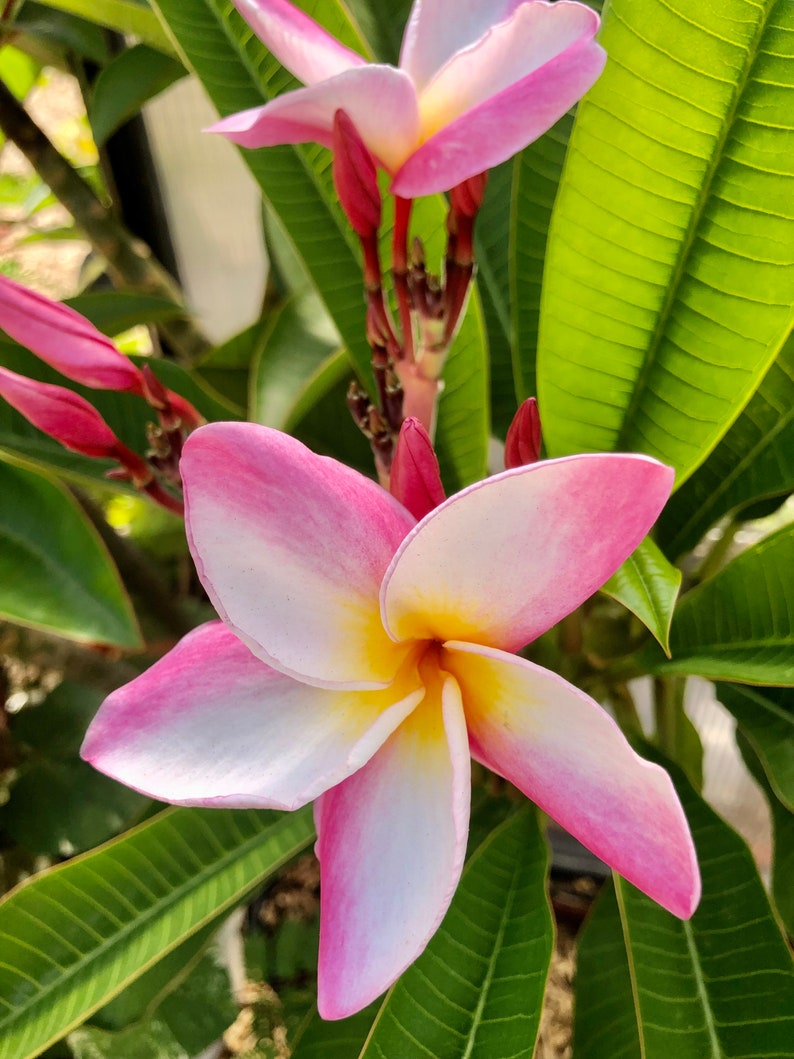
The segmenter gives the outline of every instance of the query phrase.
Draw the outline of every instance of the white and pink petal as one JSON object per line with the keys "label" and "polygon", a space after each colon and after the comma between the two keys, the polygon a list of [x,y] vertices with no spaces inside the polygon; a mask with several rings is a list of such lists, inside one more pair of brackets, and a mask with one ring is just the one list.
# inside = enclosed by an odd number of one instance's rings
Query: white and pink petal
{"label": "white and pink petal", "polygon": [[493,26],[508,18],[516,8],[523,4],[525,0],[457,0],[453,11],[448,0],[415,0],[404,34],[399,65],[408,72],[420,90],[455,54],[472,46]]}
{"label": "white and pink petal", "polygon": [[390,189],[394,194],[409,198],[445,190],[477,174],[506,160],[542,135],[586,93],[604,69],[605,53],[594,41],[584,38],[538,69],[452,120],[418,147],[395,176]]}
{"label": "white and pink petal", "polygon": [[597,703],[557,675],[518,657],[468,644],[450,643],[445,646],[443,664],[460,685],[473,756],[515,785],[596,855],[674,915],[687,919],[696,908],[700,894],[700,879],[695,850],[684,813],[667,772],[636,755],[615,723]]}
{"label": "white and pink petal", "polygon": [[316,455],[289,435],[250,423],[214,423],[196,430],[187,440],[181,464],[185,492],[187,533],[199,575],[220,615],[257,656],[289,676],[320,686],[364,689],[384,686],[394,679],[408,648],[393,643],[382,628],[377,591],[393,553],[415,521],[409,513],[377,484],[335,461]]}
{"label": "white and pink petal", "polygon": [[[537,1],[521,4],[507,20],[491,27],[476,44],[454,56],[430,81],[419,94],[419,101],[423,139],[427,139],[457,118],[543,69],[562,56],[570,48],[578,44],[587,46],[577,50],[577,67],[591,51],[603,61],[603,51],[593,40],[599,25],[598,15],[584,4],[563,0],[553,4]],[[570,71],[571,88],[560,92],[560,117],[571,104],[567,101],[580,85],[574,69]],[[537,77],[533,85],[542,111],[543,79]]]}
{"label": "white and pink petal", "polygon": [[241,146],[253,148],[289,143],[316,142],[332,148],[334,114],[340,108],[347,113],[370,152],[389,172],[395,172],[415,148],[419,140],[419,110],[414,88],[406,74],[390,66],[370,64],[341,74],[322,83],[281,95],[264,106],[233,114],[212,126],[208,131],[219,133]]}
{"label": "white and pink petal", "polygon": [[322,81],[349,69],[365,64],[364,58],[342,44],[305,13],[286,0],[234,0],[235,6],[264,44],[294,76],[307,85]]}
{"label": "white and pink petal", "polygon": [[428,696],[363,768],[315,802],[322,891],[320,946],[318,973],[318,1004],[321,1015],[328,1019],[343,1018],[363,1008],[387,988],[418,957],[441,922],[457,886],[464,860],[468,829],[470,793],[470,760],[459,693],[453,679],[435,673],[426,680]]}
{"label": "white and pink petal", "polygon": [[508,470],[462,490],[426,516],[402,542],[383,581],[381,599],[384,624],[394,639],[461,640],[514,651],[543,633],[595,592],[639,544],[653,524],[672,490],[673,470],[648,457],[629,454],[588,454],[540,462]]}
{"label": "white and pink petal", "polygon": [[422,698],[423,693],[415,666],[407,666],[393,686],[381,691],[333,691],[301,684],[264,664],[221,622],[211,622],[191,632],[170,652],[140,676],[109,695],[88,729],[81,755],[102,772],[154,798],[177,804],[219,807],[293,809],[304,805],[363,766]]}

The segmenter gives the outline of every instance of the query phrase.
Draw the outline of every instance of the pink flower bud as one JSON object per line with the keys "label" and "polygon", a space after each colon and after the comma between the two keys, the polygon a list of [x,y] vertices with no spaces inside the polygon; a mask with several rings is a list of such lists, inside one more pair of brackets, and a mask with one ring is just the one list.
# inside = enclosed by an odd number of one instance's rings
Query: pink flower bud
{"label": "pink flower bud", "polygon": [[36,381],[0,367],[0,394],[31,423],[72,451],[94,458],[107,458],[119,460],[135,483],[140,484],[151,477],[151,472],[143,460],[121,443],[98,411],[82,397],[63,387]]}
{"label": "pink flower bud", "polygon": [[381,195],[378,187],[375,163],[351,119],[344,110],[338,109],[334,115],[333,138],[333,180],[340,202],[355,232],[363,239],[369,239],[377,233],[381,220]]}
{"label": "pink flower bud", "polygon": [[537,402],[534,397],[530,397],[520,406],[507,432],[505,448],[505,467],[508,469],[536,462],[540,459],[542,438],[540,417]]}
{"label": "pink flower bud", "polygon": [[450,200],[453,212],[469,218],[475,217],[481,207],[488,178],[488,172],[486,171],[461,182],[450,190]]}
{"label": "pink flower bud", "polygon": [[438,462],[429,435],[417,418],[409,417],[402,424],[391,469],[390,492],[419,520],[444,501],[445,495],[441,480]]}
{"label": "pink flower bud", "polygon": [[114,347],[110,340],[81,315],[65,305],[54,301],[0,275],[0,326],[8,335],[65,376],[88,387],[143,393],[141,374],[135,365]]}

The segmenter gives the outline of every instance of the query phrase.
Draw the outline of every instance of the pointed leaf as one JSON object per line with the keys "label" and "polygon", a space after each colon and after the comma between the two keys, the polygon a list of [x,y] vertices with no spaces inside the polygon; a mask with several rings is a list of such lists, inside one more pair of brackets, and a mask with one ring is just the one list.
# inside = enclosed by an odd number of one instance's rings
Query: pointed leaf
{"label": "pointed leaf", "polygon": [[738,684],[717,684],[717,697],[735,718],[759,760],[769,783],[788,810],[794,813],[794,688],[754,687]]}
{"label": "pointed leaf", "polygon": [[794,191],[794,82],[789,74],[794,37],[794,8],[785,0],[768,0],[749,6],[742,0],[712,4],[705,0],[614,0],[608,6],[600,39],[610,58],[606,72],[580,105],[549,241],[538,366],[545,439],[552,456],[593,449],[643,451],[675,466],[680,483],[702,462],[746,404],[786,338],[794,318],[794,272],[791,267],[794,220],[790,205]]}
{"label": "pointed leaf", "polygon": [[603,586],[602,591],[619,601],[636,615],[654,635],[669,657],[669,633],[675,605],[682,578],[681,571],[672,566],[650,538],[646,539]]}
{"label": "pointed leaf", "polygon": [[527,810],[508,819],[489,836],[468,864],[444,922],[421,957],[394,986],[380,1012],[360,1059],[383,1059],[461,1055],[476,1059],[505,1059],[533,1054],[552,943],[552,930],[545,887],[547,853],[534,812]]}
{"label": "pointed leaf", "polygon": [[709,527],[726,514],[763,499],[781,497],[794,490],[794,334],[788,340],[745,409],[707,460],[670,500],[658,522],[658,538],[667,555],[675,557],[694,547]]}
{"label": "pointed leaf", "polygon": [[789,1052],[794,1026],[794,973],[790,956],[747,845],[694,793],[679,772],[670,768],[693,831],[703,878],[703,898],[691,921],[681,921],[668,914],[624,881],[616,877],[617,902],[611,886],[596,905],[580,943],[575,1046],[576,1059],[633,1059],[641,1054],[645,1059],[778,1059]]}
{"label": "pointed leaf", "polygon": [[0,927],[4,953],[0,974],[0,1059],[26,1059],[36,1055],[121,991],[130,982],[219,913],[233,905],[312,841],[313,831],[309,809],[289,814],[249,811],[170,809],[114,842],[26,882],[0,903]]}
{"label": "pointed leaf", "polygon": [[654,673],[688,673],[719,679],[764,684],[794,684],[794,601],[791,591],[791,572],[794,567],[794,524],[785,527],[739,555],[713,578],[685,595],[675,611],[670,636],[671,660],[655,662],[649,654],[645,658]]}
{"label": "pointed leaf", "polygon": [[50,631],[77,641],[110,644],[126,648],[138,648],[141,642],[134,613],[111,558],[85,515],[65,490],[53,481],[31,471],[0,462],[0,495],[4,498],[0,510],[0,614],[7,619]]}
{"label": "pointed leaf", "polygon": [[100,146],[126,121],[139,111],[144,104],[187,73],[181,63],[169,55],[143,44],[138,44],[124,50],[106,66],[102,70],[94,83],[89,110],[89,119],[95,143]]}

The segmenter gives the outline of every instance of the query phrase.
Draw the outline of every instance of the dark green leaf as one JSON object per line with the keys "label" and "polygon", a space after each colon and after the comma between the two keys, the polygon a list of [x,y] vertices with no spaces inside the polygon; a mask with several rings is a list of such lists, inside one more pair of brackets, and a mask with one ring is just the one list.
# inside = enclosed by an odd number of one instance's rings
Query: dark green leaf
{"label": "dark green leaf", "polygon": [[791,591],[791,572],[794,567],[794,526],[787,526],[739,555],[713,578],[685,595],[675,612],[670,635],[671,660],[652,663],[654,672],[695,674],[711,678],[763,684],[794,684],[794,604]]}
{"label": "dark green leaf", "polygon": [[736,719],[760,761],[767,778],[776,795],[790,811],[794,813],[794,688],[754,687],[738,684],[717,684],[717,697]]}
{"label": "dark green leaf", "polygon": [[29,1059],[119,993],[125,986],[196,931],[231,906],[309,844],[314,839],[310,809],[288,814],[252,811],[170,809],[112,843],[23,884],[0,904],[0,933],[4,937],[0,982],[0,1059]]}
{"label": "dark green leaf", "polygon": [[616,876],[617,902],[609,892],[597,904],[580,942],[575,1049],[576,1059],[672,1059],[779,1059],[789,1053],[794,1027],[794,974],[790,957],[751,854],[742,840],[697,796],[676,770],[671,769],[692,829],[703,878],[703,895],[699,908],[689,923],[676,919],[623,880]]}
{"label": "dark green leaf", "polygon": [[675,557],[694,547],[709,527],[727,513],[740,509],[742,519],[762,517],[745,506],[766,498],[779,498],[794,490],[794,338],[789,338],[748,405],[708,459],[672,498],[665,508],[658,524],[658,538],[668,555]]}
{"label": "dark green leaf", "polygon": [[99,146],[103,145],[111,134],[140,110],[143,105],[186,74],[186,70],[179,61],[169,55],[143,44],[139,44],[124,50],[101,71],[94,84],[88,115],[95,142]]}
{"label": "dark green leaf", "polygon": [[127,648],[140,647],[141,641],[134,614],[114,565],[90,523],[69,494],[53,481],[31,471],[0,462],[0,495],[4,498],[0,510],[0,613],[8,619],[59,634],[78,641],[111,644]]}
{"label": "dark green leaf", "polygon": [[69,299],[64,299],[64,303],[84,316],[107,336],[113,337],[137,325],[156,323],[173,319],[183,315],[185,310],[178,305],[165,299],[151,295],[131,292],[114,291],[112,292],[88,292]]}

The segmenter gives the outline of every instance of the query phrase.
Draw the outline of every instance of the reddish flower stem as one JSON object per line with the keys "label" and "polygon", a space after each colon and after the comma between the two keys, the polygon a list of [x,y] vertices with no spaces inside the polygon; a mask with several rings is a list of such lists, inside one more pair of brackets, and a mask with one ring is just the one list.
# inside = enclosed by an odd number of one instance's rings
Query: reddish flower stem
{"label": "reddish flower stem", "polygon": [[408,236],[412,200],[395,197],[395,217],[392,246],[393,279],[402,336],[402,358],[412,364],[415,358],[411,293],[409,287]]}

